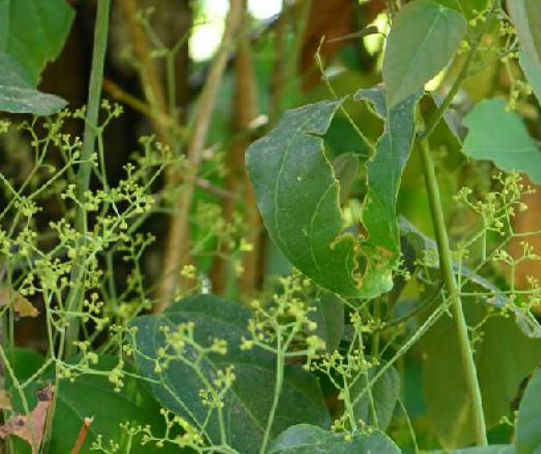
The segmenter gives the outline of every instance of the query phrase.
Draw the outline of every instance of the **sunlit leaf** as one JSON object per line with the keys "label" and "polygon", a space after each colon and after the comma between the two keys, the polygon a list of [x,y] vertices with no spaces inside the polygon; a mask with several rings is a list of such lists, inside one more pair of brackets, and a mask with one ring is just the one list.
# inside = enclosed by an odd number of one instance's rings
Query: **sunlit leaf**
{"label": "sunlit leaf", "polygon": [[514,171],[526,173],[533,182],[541,183],[541,152],[535,142],[529,135],[524,123],[518,115],[506,109],[506,102],[502,99],[490,99],[481,102],[474,107],[464,119],[464,124],[469,128],[469,132],[463,144],[463,152],[469,157],[480,160],[491,160],[499,169],[510,172]]}
{"label": "sunlit leaf", "polygon": [[423,0],[418,0],[407,4],[402,8],[394,20],[388,37],[383,66],[383,78],[386,88],[388,105],[392,107],[422,89],[427,82],[431,79],[451,61],[466,31],[467,26],[464,17],[456,11],[431,1]]}

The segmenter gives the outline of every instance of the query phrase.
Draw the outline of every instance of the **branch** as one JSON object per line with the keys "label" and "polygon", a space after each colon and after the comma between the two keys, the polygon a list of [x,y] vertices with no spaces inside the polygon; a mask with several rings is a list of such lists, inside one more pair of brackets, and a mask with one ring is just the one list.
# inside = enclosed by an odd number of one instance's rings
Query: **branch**
{"label": "branch", "polygon": [[[195,113],[192,134],[189,142],[186,156],[189,167],[195,177],[199,169],[204,148],[221,80],[226,67],[229,50],[233,45],[237,31],[242,19],[242,0],[230,0],[230,8],[227,18],[221,45],[213,61]],[[175,206],[176,214],[170,224],[166,245],[163,269],[164,280],[160,289],[159,302],[155,310],[159,311],[169,306],[176,293],[180,276],[179,271],[187,261],[189,246],[189,212],[194,192],[195,185],[193,180],[188,180],[185,188],[177,200]]]}

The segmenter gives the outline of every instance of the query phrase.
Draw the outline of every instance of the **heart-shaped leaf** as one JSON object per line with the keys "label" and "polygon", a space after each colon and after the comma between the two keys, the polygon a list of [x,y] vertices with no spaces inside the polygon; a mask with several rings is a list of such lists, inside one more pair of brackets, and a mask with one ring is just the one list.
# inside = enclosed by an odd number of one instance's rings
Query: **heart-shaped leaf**
{"label": "heart-shaped leaf", "polygon": [[392,107],[414,94],[423,89],[424,85],[450,62],[466,32],[467,25],[463,16],[456,11],[433,2],[425,0],[418,0],[406,4],[397,15],[393,22],[387,41],[383,65],[383,80],[385,84],[388,104]]}
{"label": "heart-shaped leaf", "polygon": [[463,152],[469,157],[479,160],[491,160],[500,170],[523,172],[527,174],[533,182],[541,183],[541,152],[534,141],[529,135],[524,123],[518,115],[506,109],[506,102],[502,99],[489,99],[481,102],[474,107],[464,119],[464,124],[470,129],[463,145]]}
{"label": "heart-shaped leaf", "polygon": [[[138,369],[141,374],[159,382],[152,386],[155,395],[163,406],[184,417],[201,430],[216,444],[220,444],[224,435],[228,444],[241,452],[251,453],[259,451],[272,404],[276,373],[276,358],[272,354],[257,348],[244,352],[240,347],[243,337],[249,338],[248,325],[251,313],[239,305],[211,295],[199,295],[179,302],[160,315],[139,317],[132,324],[138,329],[134,339],[135,356]],[[313,376],[298,366],[290,365],[286,367],[282,393],[273,426],[273,437],[292,425],[302,422],[325,426],[329,424],[329,418],[318,384]],[[225,354],[212,353],[201,359],[197,370],[189,365],[186,360],[195,354],[192,348],[186,345],[182,355],[173,360],[162,370],[155,368],[160,352],[167,348],[163,327],[169,328],[172,337],[180,323],[194,323],[194,337],[201,346],[207,346],[217,338],[227,341],[227,350]],[[210,409],[200,394],[206,387],[205,383],[214,381],[220,372],[230,366],[234,367],[235,381],[224,397],[223,408],[223,425],[219,420],[216,410]]]}

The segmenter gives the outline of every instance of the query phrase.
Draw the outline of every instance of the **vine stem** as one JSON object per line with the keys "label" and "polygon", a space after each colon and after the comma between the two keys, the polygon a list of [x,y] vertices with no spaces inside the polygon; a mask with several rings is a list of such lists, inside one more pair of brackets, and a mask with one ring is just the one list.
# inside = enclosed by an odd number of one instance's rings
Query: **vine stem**
{"label": "vine stem", "polygon": [[487,446],[486,426],[480,388],[472,350],[468,335],[468,328],[464,314],[458,286],[453,269],[452,254],[447,233],[441,198],[433,161],[431,156],[429,143],[427,138],[420,140],[420,148],[421,160],[435,233],[438,247],[440,262],[444,283],[451,300],[451,310],[457,331],[459,348],[462,364],[465,374],[466,382],[471,401],[476,442],[477,446]]}
{"label": "vine stem", "polygon": [[[95,149],[95,145],[98,132],[98,122],[108,35],[111,0],[98,0],[94,37],[93,54],[91,71],[81,158],[81,162],[77,174],[77,185],[76,196],[79,203],[76,209],[75,225],[77,232],[81,235],[80,246],[84,246],[86,242],[87,228],[87,215],[84,206],[84,197],[89,188],[92,165],[92,155]],[[80,310],[84,296],[84,289],[83,291],[85,267],[83,258],[78,256],[71,274],[72,286],[67,298],[66,306],[68,311],[76,312]],[[74,318],[67,329],[66,355],[73,353],[73,342],[77,340],[79,334],[80,324],[78,319]]]}

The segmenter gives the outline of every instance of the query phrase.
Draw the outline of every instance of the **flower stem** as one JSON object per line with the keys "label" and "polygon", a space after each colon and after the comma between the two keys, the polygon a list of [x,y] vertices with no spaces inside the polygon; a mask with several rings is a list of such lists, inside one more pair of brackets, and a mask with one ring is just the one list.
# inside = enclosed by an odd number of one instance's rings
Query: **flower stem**
{"label": "flower stem", "polygon": [[441,199],[434,166],[430,151],[429,140],[425,138],[420,141],[420,153],[434,229],[435,231],[439,254],[441,271],[444,283],[451,300],[451,309],[458,336],[458,341],[461,359],[465,375],[468,392],[470,396],[472,409],[476,444],[480,446],[488,445],[486,434],[486,427],[481,394],[474,358],[468,335],[468,328],[463,309],[458,287],[453,269],[452,256],[447,233]]}
{"label": "flower stem", "polygon": [[[87,215],[84,205],[84,197],[89,188],[92,165],[92,156],[94,152],[96,139],[98,132],[98,119],[100,106],[108,33],[111,0],[99,0],[95,25],[93,55],[86,114],[81,161],[77,174],[77,190],[76,195],[79,203],[76,209],[75,225],[77,232],[81,235],[80,246],[85,246],[87,233]],[[68,311],[79,312],[84,298],[84,282],[85,264],[84,257],[77,257],[71,276],[72,286],[68,296],[66,306]],[[67,330],[66,355],[73,353],[73,342],[79,337],[80,321],[74,317]]]}
{"label": "flower stem", "polygon": [[281,343],[279,340],[277,349],[276,378],[273,400],[266,427],[260,451],[260,454],[265,454],[270,438],[275,416],[282,390],[285,366],[284,357],[284,352],[282,349]]}

